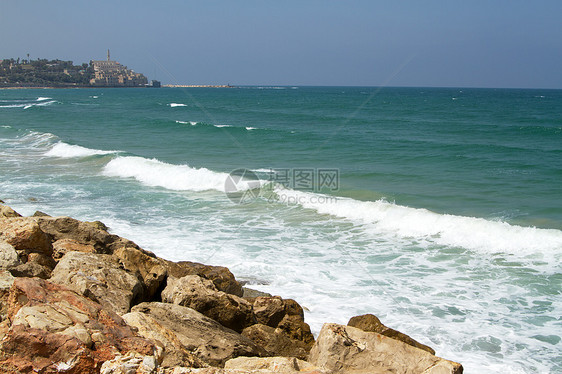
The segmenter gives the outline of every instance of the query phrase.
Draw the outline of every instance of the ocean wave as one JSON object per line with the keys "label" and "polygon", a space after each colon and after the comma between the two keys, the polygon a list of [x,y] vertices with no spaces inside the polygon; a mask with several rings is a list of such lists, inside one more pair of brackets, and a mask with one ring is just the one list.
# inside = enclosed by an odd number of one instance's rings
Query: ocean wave
{"label": "ocean wave", "polygon": [[38,101],[52,100],[52,98],[48,97],[39,97],[35,100]]}
{"label": "ocean wave", "polygon": [[149,159],[133,156],[127,156],[125,157],[118,157],[112,160],[104,167],[103,172],[104,176],[127,178],[133,178],[145,185],[155,187],[162,187],[170,190],[183,191],[194,191],[198,192],[212,190],[224,192],[227,173],[215,172],[205,168],[193,168],[187,165],[176,165],[163,162],[156,159]]}
{"label": "ocean wave", "polygon": [[258,129],[254,127],[245,127],[245,129],[249,131]]}
{"label": "ocean wave", "polygon": [[47,151],[44,155],[49,157],[68,158],[89,157],[87,156],[101,155],[114,154],[120,151],[108,151],[93,149],[88,148],[76,145],[73,145],[58,141],[51,149]]}
{"label": "ocean wave", "polygon": [[169,103],[171,104],[167,104],[171,107],[187,107],[187,105],[186,104],[178,103]]}
{"label": "ocean wave", "polygon": [[405,238],[413,238],[430,242],[434,244],[452,247],[458,247],[470,250],[489,252],[504,252],[525,255],[548,252],[553,253],[562,250],[562,231],[553,229],[543,229],[513,225],[500,221],[491,221],[483,218],[469,217],[435,213],[426,209],[414,208],[399,205],[382,200],[374,201],[360,201],[349,198],[343,198],[287,189],[277,187],[276,191],[281,203],[298,204],[305,208],[314,210],[321,214],[327,214],[365,224],[377,232],[396,235]]}

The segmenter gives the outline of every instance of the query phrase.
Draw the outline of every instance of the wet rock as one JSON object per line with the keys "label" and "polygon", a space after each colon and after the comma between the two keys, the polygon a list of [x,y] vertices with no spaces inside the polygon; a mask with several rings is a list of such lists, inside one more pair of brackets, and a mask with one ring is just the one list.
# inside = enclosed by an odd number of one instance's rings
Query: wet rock
{"label": "wet rock", "polygon": [[245,300],[241,298],[216,289],[213,282],[196,275],[188,275],[178,279],[169,277],[166,288],[162,292],[162,301],[189,307],[197,311],[227,327],[235,331],[240,332],[247,326],[254,324],[255,320],[252,310],[252,305]]}
{"label": "wet rock", "polygon": [[367,332],[375,332],[388,337],[402,341],[417,348],[422,349],[434,355],[435,351],[430,347],[418,342],[407,335],[386,326],[375,316],[371,314],[365,314],[367,315],[356,316],[351,318],[348,323],[348,326],[355,327]]}
{"label": "wet rock", "polygon": [[[153,337],[158,340],[157,336],[164,333],[169,336],[175,337],[183,347],[204,362],[213,366],[223,366],[228,359],[240,356],[268,356],[267,352],[248,339],[225,327],[213,320],[190,308],[173,304],[154,302],[149,303],[145,302],[133,307],[131,313],[125,317],[134,326],[138,328],[138,333],[149,338]],[[136,317],[133,319],[128,317],[134,313],[143,313],[152,318],[145,320]],[[159,326],[150,322],[157,321]],[[167,342],[162,342],[165,347]],[[173,335],[167,332],[171,331]]]}
{"label": "wet rock", "polygon": [[96,254],[77,252],[68,252],[59,262],[53,271],[50,281],[67,287],[99,303],[109,309],[119,314],[127,313],[134,301],[139,299],[142,293],[142,285],[136,277],[123,269],[116,264],[110,255]]}
{"label": "wet rock", "polygon": [[395,339],[373,332],[366,332],[354,327],[335,324],[324,324],[315,344],[310,353],[309,362],[331,373],[394,373],[410,373],[439,374],[443,373],[458,374],[462,373],[462,365],[435,356],[425,351]]}

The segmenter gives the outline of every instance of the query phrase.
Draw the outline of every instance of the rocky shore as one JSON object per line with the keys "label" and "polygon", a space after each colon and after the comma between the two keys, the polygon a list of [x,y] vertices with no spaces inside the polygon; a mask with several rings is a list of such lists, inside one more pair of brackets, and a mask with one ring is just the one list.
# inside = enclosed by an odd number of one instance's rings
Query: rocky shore
{"label": "rocky shore", "polygon": [[102,222],[86,222],[67,217],[52,217],[40,212],[24,218],[5,204],[0,205],[0,373],[200,373],[204,374],[283,373],[463,373],[461,364],[437,357],[432,349],[393,329],[386,327],[374,315],[354,316],[347,325],[326,323],[315,340],[304,318],[303,308],[294,300],[261,294],[244,288],[227,268],[190,262],[173,262],[157,257],[129,240],[110,233]]}

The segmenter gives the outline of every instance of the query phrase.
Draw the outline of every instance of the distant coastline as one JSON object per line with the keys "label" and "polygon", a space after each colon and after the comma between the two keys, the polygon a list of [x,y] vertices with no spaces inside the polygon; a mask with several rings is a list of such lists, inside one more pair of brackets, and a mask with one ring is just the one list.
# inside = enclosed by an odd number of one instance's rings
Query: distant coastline
{"label": "distant coastline", "polygon": [[163,84],[162,87],[169,88],[235,88],[238,86],[226,85],[189,85],[169,84]]}

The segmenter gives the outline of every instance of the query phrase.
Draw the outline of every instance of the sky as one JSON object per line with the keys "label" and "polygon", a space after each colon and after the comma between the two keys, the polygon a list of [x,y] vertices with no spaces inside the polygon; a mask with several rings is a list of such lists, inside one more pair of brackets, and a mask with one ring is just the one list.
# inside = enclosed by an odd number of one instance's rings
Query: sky
{"label": "sky", "polygon": [[0,58],[40,58],[70,60],[77,64],[106,58],[108,48],[111,52],[111,58],[148,77],[169,84],[190,84],[360,86],[562,88],[562,0],[521,1],[517,0],[427,0],[423,1],[333,0],[216,0],[184,1],[106,0],[88,1],[0,0]]}

